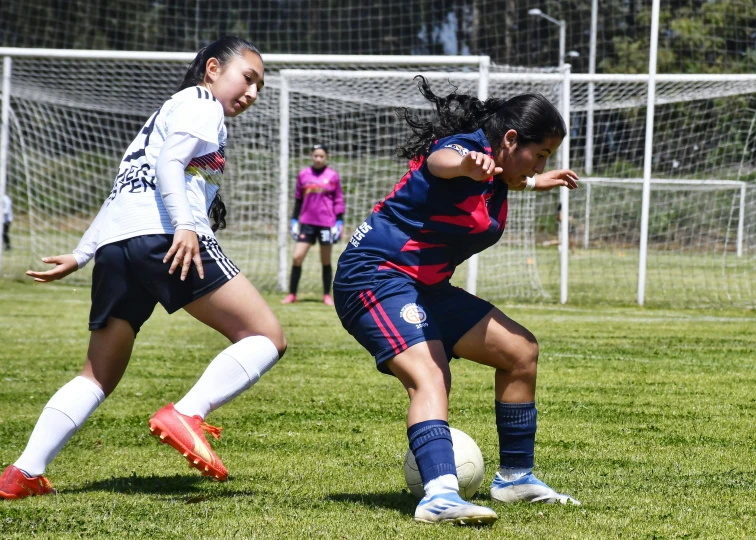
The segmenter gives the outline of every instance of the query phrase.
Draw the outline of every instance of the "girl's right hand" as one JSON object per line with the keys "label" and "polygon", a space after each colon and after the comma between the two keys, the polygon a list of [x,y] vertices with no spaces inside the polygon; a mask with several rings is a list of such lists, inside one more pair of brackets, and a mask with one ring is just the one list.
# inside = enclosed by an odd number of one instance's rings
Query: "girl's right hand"
{"label": "girl's right hand", "polygon": [[26,271],[27,276],[34,278],[34,281],[45,283],[61,279],[78,270],[78,263],[75,257],[71,254],[63,255],[49,257],[45,257],[41,259],[44,263],[57,265],[53,268],[44,272],[38,272],[30,270]]}
{"label": "girl's right hand", "polygon": [[189,271],[192,261],[195,263],[200,279],[204,279],[204,274],[200,252],[198,237],[195,231],[180,229],[175,232],[172,245],[164,258],[163,263],[167,263],[173,256],[173,259],[169,270],[169,274],[173,274],[176,269],[181,265],[181,274],[180,279],[184,281]]}
{"label": "girl's right hand", "polygon": [[463,157],[459,167],[461,172],[460,176],[468,177],[476,181],[484,181],[493,176],[500,174],[503,169],[496,166],[494,159],[486,154],[481,152],[471,151]]}

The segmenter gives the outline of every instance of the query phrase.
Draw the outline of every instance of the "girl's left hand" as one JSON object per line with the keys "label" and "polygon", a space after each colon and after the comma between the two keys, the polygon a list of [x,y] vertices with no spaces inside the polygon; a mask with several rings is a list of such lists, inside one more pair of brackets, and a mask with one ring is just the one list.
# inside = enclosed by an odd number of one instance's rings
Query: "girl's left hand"
{"label": "girl's left hand", "polygon": [[55,267],[44,272],[37,272],[30,270],[26,271],[26,275],[33,278],[37,282],[46,283],[61,279],[78,270],[78,264],[76,259],[72,254],[41,258],[43,262],[56,265]]}
{"label": "girl's left hand", "polygon": [[191,263],[194,262],[200,279],[204,279],[204,273],[200,251],[198,236],[194,231],[179,229],[174,234],[172,245],[164,258],[163,263],[167,263],[171,258],[172,260],[168,273],[172,275],[178,267],[181,267],[181,273],[180,277],[181,281],[185,281],[190,269]]}
{"label": "girl's left hand", "polygon": [[553,170],[537,175],[536,180],[535,191],[547,191],[557,187],[566,187],[571,190],[578,188],[578,176],[574,171],[567,169],[559,169],[557,170]]}

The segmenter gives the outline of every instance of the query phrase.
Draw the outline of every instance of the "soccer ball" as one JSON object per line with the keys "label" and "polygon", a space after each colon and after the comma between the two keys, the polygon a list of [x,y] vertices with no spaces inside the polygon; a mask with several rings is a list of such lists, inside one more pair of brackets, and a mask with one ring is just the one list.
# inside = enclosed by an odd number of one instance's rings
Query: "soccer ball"
{"label": "soccer ball", "polygon": [[[459,485],[459,495],[465,499],[472,497],[477,491],[484,479],[484,461],[481,451],[473,439],[465,433],[455,428],[450,428],[454,452],[456,469]],[[420,500],[425,494],[422,480],[412,451],[408,450],[405,457],[404,466],[405,480],[410,491]]]}

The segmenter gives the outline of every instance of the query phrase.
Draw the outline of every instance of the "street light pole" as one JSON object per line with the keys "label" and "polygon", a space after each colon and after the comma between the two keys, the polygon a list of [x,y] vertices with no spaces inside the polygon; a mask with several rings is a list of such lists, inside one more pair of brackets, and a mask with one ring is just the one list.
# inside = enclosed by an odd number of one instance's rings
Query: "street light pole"
{"label": "street light pole", "polygon": [[533,8],[528,11],[528,15],[541,17],[559,26],[559,54],[558,67],[561,69],[565,62],[566,50],[566,21],[556,19],[542,12],[542,10],[538,8]]}
{"label": "street light pole", "polygon": [[[528,15],[541,17],[559,26],[559,50],[558,69],[562,72],[565,65],[566,49],[566,21],[562,19],[556,19],[542,12],[542,10],[538,8],[533,8],[528,10]],[[561,164],[565,146],[563,143],[558,150],[558,159]],[[570,122],[569,118],[564,118],[568,131],[568,135],[569,137]],[[570,56],[578,56],[578,53],[574,51],[570,51]]]}
{"label": "street light pole", "polygon": [[[586,128],[585,157],[585,171],[588,176],[592,175],[593,171],[593,148],[594,126],[594,106],[595,84],[592,80],[588,85],[587,117]],[[589,74],[594,75],[596,67],[596,44],[598,0],[592,0],[591,24],[590,39],[589,66]]]}

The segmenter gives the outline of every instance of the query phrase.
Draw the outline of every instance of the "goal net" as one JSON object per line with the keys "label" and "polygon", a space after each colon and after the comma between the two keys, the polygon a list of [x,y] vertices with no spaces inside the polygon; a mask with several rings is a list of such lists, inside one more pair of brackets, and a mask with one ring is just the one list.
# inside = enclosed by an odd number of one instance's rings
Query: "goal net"
{"label": "goal net", "polygon": [[[343,179],[347,208],[345,236],[361,223],[406,171],[408,164],[396,157],[395,147],[404,142],[408,130],[395,114],[396,107],[407,107],[421,115],[431,113],[411,78],[424,72],[438,94],[456,87],[460,92],[505,97],[532,91],[540,92],[561,108],[565,82],[562,73],[482,71],[476,58],[441,64],[416,56],[411,64],[388,57],[358,62],[347,58],[266,57],[266,86],[254,109],[228,123],[227,166],[222,194],[229,211],[228,228],[218,234],[225,251],[260,290],[280,290],[288,275],[292,245],[287,232],[297,170],[309,164],[311,144],[322,141],[330,147],[330,162]],[[14,200],[13,250],[3,255],[2,274],[19,278],[27,268],[42,268],[40,256],[71,252],[109,192],[121,155],[145,120],[172,92],[193,55],[165,55],[148,59],[102,52],[95,57],[76,58],[12,57],[7,190]],[[756,177],[754,118],[756,83],[746,76],[711,76],[666,82],[660,75],[656,104],[648,264],[647,303],[661,305],[754,305],[756,289],[756,194],[749,183]],[[587,181],[569,196],[569,302],[633,303],[637,284],[645,111],[647,82],[640,76],[595,76],[592,82],[574,73],[569,80],[570,137],[569,164]],[[479,295],[496,300],[559,301],[561,260],[558,248],[558,193],[512,193],[507,228],[501,242],[481,255],[475,280]],[[313,252],[306,260],[301,290],[319,292],[319,256]],[[467,264],[453,278],[459,286],[467,284]],[[91,268],[70,278],[86,284]],[[592,145],[586,135],[589,117],[593,127]],[[561,165],[552,159],[547,168]]]}
{"label": "goal net", "polygon": [[[756,79],[752,76],[659,75],[657,79],[651,160],[651,177],[645,288],[645,304],[685,306],[724,305],[753,306],[756,302],[756,240],[754,235],[756,143],[753,123],[756,118]],[[571,138],[570,165],[587,179],[582,189],[570,193],[569,220],[569,301],[582,300],[634,304],[638,290],[647,85],[646,76],[605,76],[590,83],[588,77],[575,76],[571,82]],[[542,277],[558,275],[557,239],[557,199],[551,193],[538,201],[544,205],[538,239]],[[553,278],[551,284],[543,283],[547,291],[557,291]],[[589,116],[593,125],[591,140],[587,138]]]}

